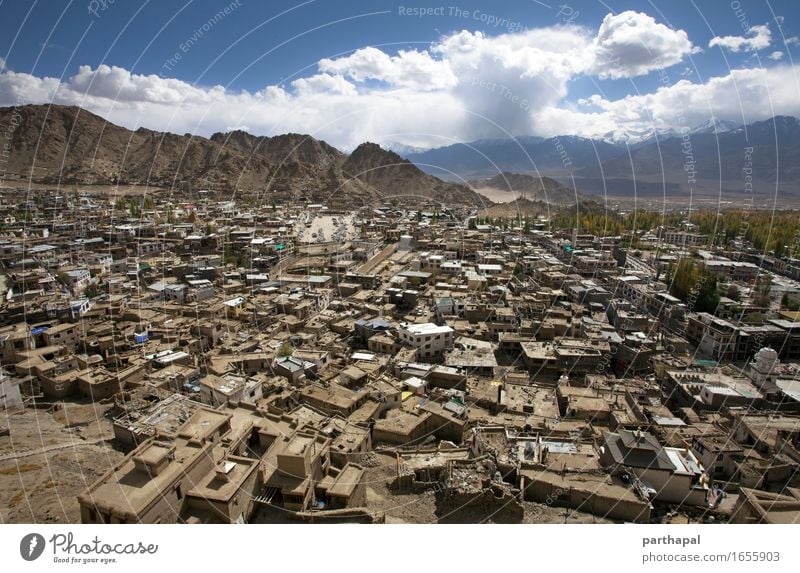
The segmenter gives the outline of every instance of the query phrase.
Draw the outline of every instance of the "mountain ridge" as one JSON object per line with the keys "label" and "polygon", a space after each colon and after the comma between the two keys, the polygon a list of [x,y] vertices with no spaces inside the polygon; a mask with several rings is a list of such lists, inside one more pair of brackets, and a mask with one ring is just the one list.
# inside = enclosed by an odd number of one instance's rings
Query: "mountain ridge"
{"label": "mountain ridge", "polygon": [[783,192],[800,195],[800,119],[790,116],[775,117],[745,125],[713,119],[680,133],[673,130],[661,131],[642,141],[632,145],[616,144],[574,136],[561,136],[545,139],[533,136],[501,140],[483,140],[446,146],[406,155],[423,170],[443,178],[490,179],[501,173],[529,174],[537,177],[548,176],[573,185],[586,193],[624,197],[636,195],[686,195],[697,192],[712,194],[721,192],[743,193],[744,148],[754,147],[755,152],[752,161],[752,179],[756,193]]}
{"label": "mountain ridge", "polygon": [[[187,134],[182,135],[142,128],[133,131],[110,122],[98,115],[76,106],[26,105],[0,108],[0,126],[14,126],[7,130],[7,152],[4,165],[5,180],[21,179],[43,184],[86,185],[137,185],[164,188],[187,185],[227,192],[269,194],[277,198],[303,197],[348,205],[360,205],[384,201],[400,191],[396,177],[400,173],[407,201],[447,201],[452,204],[481,205],[487,202],[465,186],[445,182],[428,175],[395,154],[376,145],[361,149],[357,158],[371,170],[359,169],[354,159],[325,142],[308,135],[292,133],[273,136],[256,136],[240,130],[214,134],[208,138]],[[392,166],[401,163],[399,171]]]}

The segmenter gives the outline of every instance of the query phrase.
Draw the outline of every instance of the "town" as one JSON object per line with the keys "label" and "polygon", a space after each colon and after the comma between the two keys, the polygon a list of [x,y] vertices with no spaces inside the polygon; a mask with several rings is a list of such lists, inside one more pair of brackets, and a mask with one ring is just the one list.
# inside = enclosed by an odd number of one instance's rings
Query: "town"
{"label": "town", "polygon": [[[613,236],[591,234],[580,228],[556,228],[545,214],[489,220],[475,206],[399,202],[338,208],[299,197],[279,201],[237,197],[201,188],[117,196],[91,189],[41,188],[3,193],[2,278],[0,469],[3,521],[107,523],[484,523],[712,523],[791,523],[800,517],[800,315],[792,297],[800,294],[800,259],[766,257],[753,248],[723,249],[688,222]],[[670,286],[688,266],[691,281],[681,299]],[[720,294],[709,305],[708,280]]]}

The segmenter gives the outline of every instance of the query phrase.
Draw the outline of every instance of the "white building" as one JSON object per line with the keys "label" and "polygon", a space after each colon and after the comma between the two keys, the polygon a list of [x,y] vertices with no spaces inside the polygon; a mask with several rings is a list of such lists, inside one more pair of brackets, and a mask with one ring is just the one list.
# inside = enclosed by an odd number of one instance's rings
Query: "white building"
{"label": "white building", "polygon": [[755,354],[754,359],[749,364],[749,376],[758,388],[763,388],[765,384],[774,382],[777,376],[777,367],[780,363],[777,352],[773,348],[763,347]]}
{"label": "white building", "polygon": [[78,318],[82,316],[91,309],[92,305],[91,301],[87,298],[84,298],[76,300],[70,302],[70,310],[72,318]]}
{"label": "white building", "polygon": [[424,358],[440,355],[446,350],[453,349],[454,332],[452,328],[448,326],[439,326],[433,323],[412,324],[408,323],[401,323],[398,329],[398,333],[400,341],[417,349],[417,358]]}
{"label": "white building", "polygon": [[70,285],[74,291],[79,292],[83,291],[91,282],[91,275],[88,269],[76,269],[67,271],[64,273],[67,277]]}
{"label": "white building", "polygon": [[665,242],[673,245],[687,247],[685,246],[708,245],[709,237],[705,234],[688,232],[679,230],[665,230],[663,237]]}
{"label": "white building", "polygon": [[222,377],[211,375],[207,376],[200,381],[200,394],[202,402],[215,407],[230,402],[241,402],[254,403],[263,397],[261,382],[257,379],[228,374]]}
{"label": "white building", "polygon": [[176,302],[181,304],[185,302],[187,290],[187,285],[179,283],[174,283],[166,286],[163,291],[165,300]]}
{"label": "white building", "polygon": [[11,379],[8,376],[5,372],[0,371],[0,407],[9,410],[23,408],[24,405],[19,386],[19,382]]}

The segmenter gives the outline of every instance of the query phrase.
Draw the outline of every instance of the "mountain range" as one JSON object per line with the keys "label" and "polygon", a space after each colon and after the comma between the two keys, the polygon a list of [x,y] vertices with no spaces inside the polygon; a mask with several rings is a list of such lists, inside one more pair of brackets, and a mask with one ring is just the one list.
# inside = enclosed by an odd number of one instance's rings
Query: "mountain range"
{"label": "mountain range", "polygon": [[[638,191],[643,194],[645,186],[660,188],[662,182],[671,188],[673,193],[686,193],[701,191],[717,192],[721,190],[744,193],[747,184],[752,183],[752,192],[757,195],[772,195],[777,191],[783,194],[796,195],[800,192],[800,121],[795,117],[777,116],[769,120],[754,123],[721,133],[716,133],[710,130],[696,132],[687,137],[670,137],[651,142],[599,164],[587,165],[573,172],[577,187],[588,190],[602,182],[617,189],[626,184],[642,182],[643,188]],[[613,182],[626,182],[621,185]]]}
{"label": "mountain range", "polygon": [[[694,194],[715,197],[724,193],[735,202],[750,193],[759,198],[800,198],[800,120],[785,115],[741,126],[719,121],[706,122],[683,135],[663,132],[632,145],[574,136],[487,139],[421,151],[395,146],[405,157],[372,143],[363,143],[348,154],[309,135],[291,133],[269,137],[253,135],[239,130],[205,137],[168,133],[141,128],[131,132],[79,107],[28,105],[0,109],[0,127],[5,135],[2,160],[3,180],[9,185],[14,179],[54,185],[139,185],[163,188],[188,187],[249,194],[270,201],[304,197],[308,200],[343,207],[379,203],[412,204],[433,201],[448,205],[487,206],[487,197],[506,202],[505,190],[533,201],[546,201],[552,204],[571,204],[595,194],[620,197],[641,196],[682,198]],[[494,190],[482,197],[474,190]]]}
{"label": "mountain range", "polygon": [[408,153],[403,156],[428,173],[447,179],[470,179],[494,176],[501,172],[530,173],[540,172],[555,173],[565,173],[576,167],[581,167],[616,157],[624,150],[624,146],[600,140],[593,140],[575,136],[566,136],[547,138],[527,136],[510,139],[487,139],[466,143],[460,143],[413,153]]}
{"label": "mountain range", "polygon": [[587,193],[617,196],[650,195],[688,196],[693,193],[743,195],[752,191],[755,196],[770,197],[777,193],[786,196],[800,196],[800,121],[795,117],[777,116],[771,119],[744,125],[717,120],[706,122],[682,134],[673,131],[659,132],[630,145],[573,136],[547,138],[529,137],[495,140],[482,140],[410,153],[403,155],[425,171],[446,178],[474,179],[492,178],[503,172],[549,176]]}
{"label": "mountain range", "polygon": [[78,107],[51,105],[28,105],[12,108],[0,108],[0,125],[5,135],[3,165],[7,185],[14,179],[57,185],[143,185],[167,189],[187,186],[274,198],[305,197],[309,200],[344,206],[382,204],[386,202],[419,203],[433,200],[445,204],[483,205],[487,201],[466,186],[440,180],[422,171],[405,159],[372,143],[363,143],[348,155],[309,135],[291,134],[263,137],[240,131],[213,134],[210,138],[161,132],[143,128],[134,131],[112,124],[101,117]]}

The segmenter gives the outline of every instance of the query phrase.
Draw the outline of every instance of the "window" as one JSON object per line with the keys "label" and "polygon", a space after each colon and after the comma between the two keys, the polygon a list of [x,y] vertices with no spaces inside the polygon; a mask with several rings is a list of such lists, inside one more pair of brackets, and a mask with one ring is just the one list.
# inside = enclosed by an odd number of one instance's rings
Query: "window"
{"label": "window", "polygon": [[175,492],[178,500],[182,499],[183,496],[181,486],[182,485],[178,484],[175,489]]}

